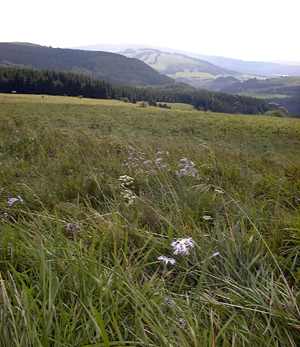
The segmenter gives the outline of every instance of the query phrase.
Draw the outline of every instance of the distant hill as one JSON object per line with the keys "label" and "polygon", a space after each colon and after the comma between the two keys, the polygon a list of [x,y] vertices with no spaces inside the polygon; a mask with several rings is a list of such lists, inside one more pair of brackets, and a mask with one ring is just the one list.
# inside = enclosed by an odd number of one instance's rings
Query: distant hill
{"label": "distant hill", "polygon": [[184,54],[172,52],[167,52],[156,49],[148,48],[131,48],[119,52],[119,53],[131,58],[135,58],[144,62],[159,72],[164,74],[174,79],[178,82],[181,82],[189,84],[195,87],[203,87],[206,81],[214,79],[219,76],[238,76],[239,74],[232,70],[225,69],[198,58],[195,58]]}
{"label": "distant hill", "polygon": [[44,69],[82,73],[98,79],[105,80],[113,83],[130,85],[145,86],[158,86],[175,83],[172,79],[159,73],[143,62],[137,59],[124,57],[123,55],[113,53],[97,51],[86,51],[82,50],[53,48],[36,45],[29,43],[0,43],[0,66],[28,67],[38,69]]}
{"label": "distant hill", "polygon": [[282,77],[263,79],[259,79],[255,78],[244,81],[240,81],[231,77],[222,78],[218,78],[207,83],[206,88],[213,91],[242,95],[266,99],[280,106],[284,106],[288,110],[291,115],[298,116],[300,115],[300,77],[290,76],[292,77]]}
{"label": "distant hill", "polygon": [[[247,94],[257,96],[267,96],[272,97],[276,96],[287,97],[300,97],[300,77],[277,77],[279,78],[259,79],[250,79],[244,82],[233,80],[226,87],[225,85],[220,89],[218,91],[226,92],[236,94]],[[218,80],[217,80],[214,81],[215,85]],[[209,88],[215,90],[217,88]]]}
{"label": "distant hill", "polygon": [[261,62],[247,61],[236,59],[215,56],[199,55],[195,55],[198,57],[204,59],[209,62],[217,65],[225,69],[233,69],[241,74],[245,74],[263,76],[267,77],[290,76],[300,76],[300,65],[298,64],[293,65],[285,63]]}
{"label": "distant hill", "polygon": [[98,44],[97,45],[83,46],[82,49],[89,50],[103,50],[113,52],[123,52],[128,49],[139,50],[145,50],[147,49],[156,50],[167,53],[183,55],[192,58],[198,59],[214,65],[224,70],[235,71],[235,78],[237,73],[240,74],[242,79],[252,78],[256,76],[266,77],[291,76],[300,76],[300,62],[271,62],[249,61],[227,57],[206,55],[204,54],[173,49],[165,47],[164,48],[154,47],[148,47],[144,45],[138,45],[124,44],[116,45],[112,44],[108,45]]}

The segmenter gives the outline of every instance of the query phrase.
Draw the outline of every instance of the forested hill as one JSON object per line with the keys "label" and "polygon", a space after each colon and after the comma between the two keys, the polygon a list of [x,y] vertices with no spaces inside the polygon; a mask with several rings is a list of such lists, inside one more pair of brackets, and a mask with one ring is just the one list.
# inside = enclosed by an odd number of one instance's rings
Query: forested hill
{"label": "forested hill", "polygon": [[114,53],[95,51],[85,51],[81,50],[53,48],[31,44],[23,43],[0,43],[0,66],[9,66],[28,67],[38,69],[44,69],[60,71],[68,71],[78,73],[86,74],[94,78],[108,81],[113,83],[129,85],[144,86],[154,86],[175,83],[172,79],[159,73],[143,62],[137,59],[129,58]]}
{"label": "forested hill", "polygon": [[255,114],[264,113],[270,109],[270,105],[263,100],[247,97],[197,90],[193,88],[182,85],[176,85],[167,87],[155,88],[154,87],[140,88],[129,86],[114,86],[107,82],[94,79],[84,75],[53,71],[44,71],[38,70],[2,67],[0,70],[0,92],[5,93],[15,92],[19,93],[40,94],[60,95],[79,96],[108,99],[125,99],[130,102],[143,101],[147,101],[152,105],[158,102],[179,102],[193,105],[197,109],[228,113]]}

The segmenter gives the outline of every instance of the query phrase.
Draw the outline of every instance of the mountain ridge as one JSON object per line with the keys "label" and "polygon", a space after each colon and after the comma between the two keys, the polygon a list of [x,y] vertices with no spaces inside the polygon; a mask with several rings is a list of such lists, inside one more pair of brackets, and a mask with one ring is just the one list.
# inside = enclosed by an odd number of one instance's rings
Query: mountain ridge
{"label": "mountain ridge", "polygon": [[234,76],[239,77],[240,74],[232,70],[222,68],[204,60],[181,53],[167,52],[157,49],[148,48],[142,49],[143,48],[135,49],[133,48],[118,52],[127,57],[139,59],[157,71],[174,79],[175,81],[189,84],[194,87],[200,88],[203,87],[203,82],[221,76]]}
{"label": "mountain ridge", "polygon": [[[226,57],[215,55],[204,54],[165,47],[161,47],[149,46],[150,49],[156,49],[167,52],[187,55],[190,57],[201,59],[225,69],[233,70],[245,75],[249,74],[252,75],[270,77],[275,77],[282,75],[300,76],[300,61],[296,62],[267,61],[256,61]],[[120,52],[128,48],[139,49],[143,49],[147,48],[147,45],[123,44],[116,45],[112,44],[108,45],[98,44],[93,45],[83,46],[80,49],[89,50],[98,49],[105,46],[109,51]]]}
{"label": "mountain ridge", "polygon": [[162,85],[175,83],[172,79],[159,73],[138,59],[128,58],[122,55],[114,53],[98,51],[88,51],[76,49],[55,48],[26,43],[0,43],[0,65],[18,67],[28,67],[38,69],[48,69],[52,70],[73,72],[85,74],[95,78],[108,81],[112,83],[120,84],[145,86],[150,85]]}

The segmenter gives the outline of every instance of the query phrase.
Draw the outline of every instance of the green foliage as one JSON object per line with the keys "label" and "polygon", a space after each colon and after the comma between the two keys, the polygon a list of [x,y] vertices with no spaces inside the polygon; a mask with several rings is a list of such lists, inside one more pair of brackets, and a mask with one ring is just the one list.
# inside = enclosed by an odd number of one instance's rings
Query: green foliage
{"label": "green foliage", "polygon": [[109,83],[92,79],[84,75],[62,72],[33,70],[29,69],[7,68],[0,68],[0,92],[7,93],[13,92],[33,94],[65,95],[95,98],[105,98],[113,97],[112,87]]}
{"label": "green foliage", "polygon": [[[173,105],[171,110],[151,107],[143,108],[119,101],[42,96],[0,95],[0,188],[0,346],[80,347],[85,346],[174,346],[179,347],[226,346],[298,346],[300,342],[299,326],[300,176],[300,123],[296,120],[284,118],[232,116],[191,111]],[[196,245],[189,256],[173,256],[170,244],[175,238],[192,237]],[[129,175],[134,179],[130,187],[136,198],[131,206],[124,201],[119,180],[120,175]],[[176,175],[180,159],[185,157],[193,161],[198,172],[195,177]],[[172,256],[177,260],[175,266],[159,264],[157,257],[161,255]],[[24,199],[9,207],[6,199],[18,196]]]}

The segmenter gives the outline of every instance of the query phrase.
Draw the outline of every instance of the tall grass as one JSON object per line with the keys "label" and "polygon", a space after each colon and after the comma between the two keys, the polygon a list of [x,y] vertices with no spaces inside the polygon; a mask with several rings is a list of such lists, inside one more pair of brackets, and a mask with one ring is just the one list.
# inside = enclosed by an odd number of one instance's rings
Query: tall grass
{"label": "tall grass", "polygon": [[[37,104],[23,101],[14,105],[4,104],[0,113],[1,152],[0,199],[0,346],[199,346],[298,346],[300,342],[299,290],[300,180],[299,142],[297,137],[300,127],[295,121],[206,115],[179,110],[140,109],[123,105],[83,105]],[[191,237],[196,244],[188,256],[173,256],[171,242],[181,237]],[[135,179],[130,189],[136,198],[130,206],[123,197],[119,177],[126,174]],[[179,160],[185,157],[193,161],[199,173],[196,177],[178,176]],[[165,265],[156,260],[161,254],[176,259],[176,265]],[[7,198],[21,196],[24,201],[8,207]]]}

